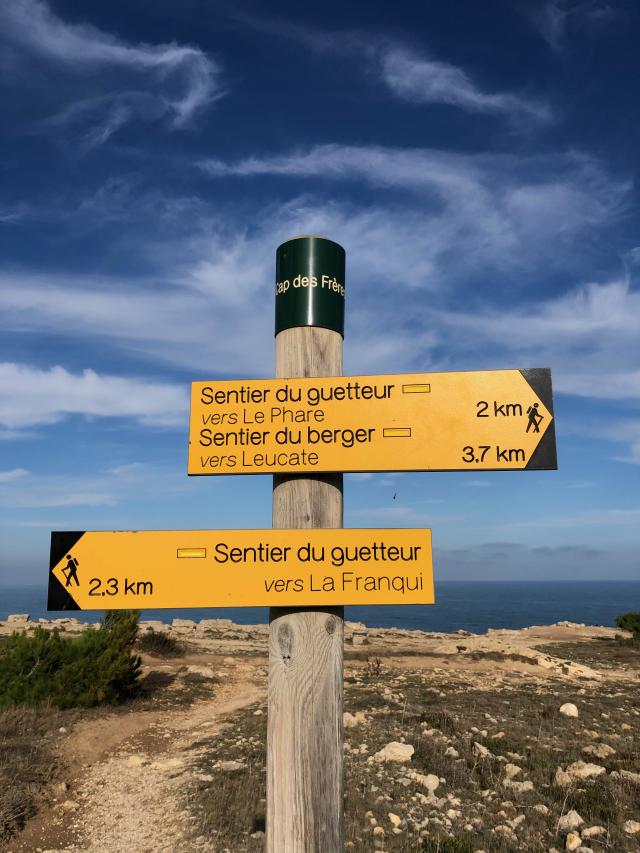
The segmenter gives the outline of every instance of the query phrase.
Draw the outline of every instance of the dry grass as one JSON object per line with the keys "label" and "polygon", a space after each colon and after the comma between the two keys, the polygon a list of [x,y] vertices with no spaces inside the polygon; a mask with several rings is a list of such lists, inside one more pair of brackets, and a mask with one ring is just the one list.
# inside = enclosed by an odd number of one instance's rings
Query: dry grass
{"label": "dry grass", "polygon": [[[604,765],[609,770],[638,768],[637,687],[623,686],[611,693],[594,684],[577,685],[550,679],[545,682],[521,675],[494,689],[475,684],[462,673],[393,672],[384,666],[376,677],[366,665],[346,680],[345,710],[364,710],[369,722],[346,731],[347,751],[345,756],[346,838],[355,853],[369,853],[378,849],[393,853],[469,853],[481,849],[495,853],[520,850],[544,853],[553,847],[564,849],[564,839],[556,831],[559,817],[574,807],[588,825],[603,825],[608,834],[588,845],[601,851],[639,851],[640,843],[622,832],[624,820],[640,819],[638,792],[629,782],[607,776],[565,791],[554,783],[556,769],[579,759]],[[196,832],[209,838],[217,850],[250,853],[264,849],[264,837],[251,838],[264,819],[265,775],[265,716],[254,717],[251,709],[234,718],[232,728],[207,742],[200,769],[214,778],[189,789],[189,804],[196,817]],[[367,760],[388,742],[403,740],[416,749],[409,765],[381,764]],[[408,768],[444,779],[437,791],[438,804],[421,801],[426,791],[406,777]],[[523,768],[517,779],[533,781],[534,791],[519,794],[503,786],[506,762]],[[602,742],[612,744],[617,752],[604,761],[582,753],[583,745]],[[210,769],[216,761],[230,758],[247,764],[244,769],[228,773]],[[565,701],[574,701],[581,707],[579,720],[565,718],[557,710]],[[516,824],[512,836],[495,829],[507,826],[522,814],[525,821]],[[492,756],[481,759],[473,747],[475,741],[490,749]],[[394,835],[389,812],[401,818],[401,832]],[[375,824],[385,830],[382,837],[372,835]],[[546,816],[532,807],[537,805],[548,808]],[[635,733],[622,728],[623,723],[635,725]],[[445,754],[453,746],[459,756]]]}
{"label": "dry grass", "polygon": [[540,651],[576,662],[600,669],[619,669],[638,670],[640,666],[640,642],[635,642],[631,639],[620,638],[620,640],[602,637],[588,642],[564,643],[537,647]]}
{"label": "dry grass", "polygon": [[0,840],[7,838],[23,827],[25,823],[36,811],[43,789],[52,778],[55,768],[53,749],[58,729],[70,715],[50,707],[37,708],[11,708],[0,711]]}

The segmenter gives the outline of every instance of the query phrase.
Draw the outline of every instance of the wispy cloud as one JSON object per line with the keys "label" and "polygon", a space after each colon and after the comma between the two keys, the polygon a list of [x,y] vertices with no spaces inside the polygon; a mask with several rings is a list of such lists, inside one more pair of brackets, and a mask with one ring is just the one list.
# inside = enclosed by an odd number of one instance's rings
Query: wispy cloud
{"label": "wispy cloud", "polygon": [[0,479],[0,506],[13,510],[64,507],[113,507],[126,502],[144,501],[150,493],[155,494],[177,493],[187,491],[188,486],[182,470],[135,463],[130,465],[99,472],[90,476],[56,475],[26,472],[18,478]]}
{"label": "wispy cloud", "polygon": [[28,212],[28,206],[25,204],[21,204],[11,207],[4,207],[0,206],[0,224],[10,224],[18,221],[24,218]]}
{"label": "wispy cloud", "polygon": [[17,468],[10,470],[4,471],[0,471],[0,483],[4,483],[12,481],[28,475],[28,470],[21,468]]}
{"label": "wispy cloud", "polygon": [[[600,431],[600,435],[614,441],[626,444],[628,448],[627,454],[623,456],[619,456],[613,457],[618,461],[638,465],[640,465],[640,419],[634,417],[623,420],[617,420],[609,424]],[[638,385],[640,389],[640,374],[638,380]]]}
{"label": "wispy cloud", "polygon": [[435,514],[431,511],[418,511],[414,506],[391,506],[387,507],[355,507],[347,510],[347,518],[370,524],[396,526],[400,525],[429,527],[439,525],[455,524],[469,520],[469,516],[463,513]]}
{"label": "wispy cloud", "polygon": [[462,311],[435,313],[456,340],[461,342],[460,353],[473,354],[485,367],[487,347],[495,360],[497,354],[507,354],[520,365],[545,363],[554,367],[554,387],[556,391],[599,400],[640,400],[640,294],[627,279],[603,283],[592,282],[550,299],[529,304],[513,310],[501,309],[469,313]]}
{"label": "wispy cloud", "polygon": [[557,515],[519,521],[511,520],[510,525],[515,528],[557,528],[625,526],[630,525],[637,526],[640,521],[640,508],[622,508],[597,508],[565,515]]}
{"label": "wispy cloud", "polygon": [[117,417],[132,418],[147,426],[173,426],[186,423],[187,401],[187,390],[176,386],[137,379],[100,375],[90,369],[74,375],[60,366],[45,370],[21,364],[0,363],[0,425],[10,430],[26,427],[31,429],[38,426],[57,422],[68,416]]}
{"label": "wispy cloud", "polygon": [[564,47],[568,23],[572,21],[592,27],[599,26],[615,17],[616,12],[613,6],[601,0],[586,0],[582,2],[570,2],[570,0],[550,0],[537,9],[533,9],[529,14],[531,21],[542,37],[554,51],[560,51]]}
{"label": "wispy cloud", "polygon": [[342,61],[362,71],[372,80],[383,85],[392,95],[401,100],[418,104],[437,104],[446,105],[477,114],[489,114],[506,117],[517,122],[546,122],[552,118],[552,112],[547,102],[522,94],[487,91],[475,80],[470,72],[443,59],[432,56],[427,50],[414,47],[399,39],[393,39],[379,33],[360,30],[328,31],[301,25],[291,21],[267,18],[234,10],[229,14],[236,22],[275,38],[286,39],[295,45],[320,53],[339,55]]}
{"label": "wispy cloud", "polygon": [[[290,197],[285,190],[273,204],[258,206],[241,222],[233,204],[222,212],[167,199],[157,205],[133,192],[116,199],[111,191],[76,207],[79,226],[103,217],[132,224],[121,233],[134,234],[137,256],[150,264],[146,276],[105,276],[53,273],[42,276],[0,270],[0,325],[11,332],[46,331],[153,360],[216,375],[270,375],[273,349],[272,329],[264,319],[273,313],[274,247],[295,233],[320,233],[343,242],[349,255],[349,370],[363,372],[547,365],[555,368],[556,389],[597,397],[628,398],[637,384],[637,296],[626,281],[586,285],[549,300],[536,299],[539,269],[577,277],[586,266],[583,248],[591,233],[599,233],[619,217],[629,196],[630,182],[605,173],[594,160],[575,154],[544,158],[455,155],[424,149],[403,150],[369,146],[321,146],[278,156],[205,164],[210,173],[244,176],[280,174],[308,183],[314,192]],[[330,179],[336,184],[357,181],[377,191],[364,204],[327,189]],[[482,286],[482,308],[473,289],[478,281],[492,282]]]}
{"label": "wispy cloud", "polygon": [[401,99],[415,103],[450,105],[474,113],[497,114],[519,119],[528,119],[547,122],[551,117],[551,110],[547,104],[522,95],[501,92],[495,93],[484,91],[466,71],[452,64],[437,60],[427,55],[421,55],[403,47],[392,47],[382,52],[379,59],[379,71],[381,79],[393,93]]}
{"label": "wispy cloud", "polygon": [[0,39],[19,48],[27,56],[76,73],[79,78],[86,78],[87,71],[120,70],[129,74],[133,86],[106,93],[99,83],[99,93],[78,100],[60,111],[53,121],[59,124],[82,124],[85,129],[83,140],[88,147],[104,143],[118,128],[135,118],[152,119],[167,115],[173,127],[183,127],[202,109],[223,94],[218,64],[198,48],[174,43],[156,45],[130,43],[87,23],[70,23],[61,19],[44,0],[6,0],[0,7]]}
{"label": "wispy cloud", "polygon": [[[395,257],[409,255],[413,263],[404,265],[413,272],[402,281],[409,286],[437,286],[482,267],[500,269],[525,267],[531,262],[539,263],[543,254],[547,256],[546,264],[554,265],[566,255],[566,242],[580,232],[603,224],[622,213],[630,197],[632,181],[606,174],[595,159],[574,152],[553,156],[521,156],[458,154],[429,149],[397,149],[374,146],[350,146],[330,144],[290,151],[284,154],[255,156],[229,162],[211,158],[199,164],[212,177],[231,175],[242,177],[285,176],[297,181],[314,180],[324,188],[328,182],[359,182],[375,189],[401,191],[411,198],[398,205],[392,195],[385,205],[368,206],[369,214],[360,214],[358,222],[369,220],[369,234],[382,229],[392,236]],[[377,259],[385,266],[386,247]],[[382,245],[379,233],[371,243]]]}

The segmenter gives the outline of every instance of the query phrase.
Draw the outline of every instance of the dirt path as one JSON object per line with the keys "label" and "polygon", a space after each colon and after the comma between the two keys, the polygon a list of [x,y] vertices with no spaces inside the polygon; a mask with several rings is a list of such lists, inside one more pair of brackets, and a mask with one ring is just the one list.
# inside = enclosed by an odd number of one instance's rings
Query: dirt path
{"label": "dirt path", "polygon": [[181,792],[190,778],[197,777],[198,742],[220,730],[230,714],[264,698],[266,685],[253,666],[244,665],[233,670],[225,682],[214,686],[212,698],[199,701],[189,707],[162,711],[136,710],[127,715],[111,714],[100,719],[82,721],[66,735],[61,747],[65,765],[68,790],[56,790],[58,802],[52,807],[43,809],[5,849],[9,853],[22,853],[70,851],[77,853],[160,853],[164,851],[182,852],[210,849],[210,844],[194,839],[190,827],[190,815],[181,808]]}

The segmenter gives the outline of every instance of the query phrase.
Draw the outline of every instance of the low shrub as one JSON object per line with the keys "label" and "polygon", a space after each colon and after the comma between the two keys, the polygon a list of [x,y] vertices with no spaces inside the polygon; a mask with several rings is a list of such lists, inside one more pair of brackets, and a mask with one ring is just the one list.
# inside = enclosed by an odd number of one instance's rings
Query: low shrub
{"label": "low shrub", "polygon": [[101,704],[116,704],[131,696],[136,691],[141,659],[131,653],[137,637],[139,611],[107,611],[99,630],[88,626],[78,638],[61,637],[57,630],[49,631],[37,627],[30,636],[24,632],[12,634],[0,649],[0,708],[18,705],[35,705],[47,702],[59,708],[89,707]]}
{"label": "low shrub", "polygon": [[616,617],[615,621],[618,628],[632,632],[635,638],[640,638],[640,612],[627,612]]}
{"label": "low shrub", "polygon": [[157,657],[179,657],[185,654],[185,645],[166,633],[150,630],[138,637],[136,646],[139,651]]}

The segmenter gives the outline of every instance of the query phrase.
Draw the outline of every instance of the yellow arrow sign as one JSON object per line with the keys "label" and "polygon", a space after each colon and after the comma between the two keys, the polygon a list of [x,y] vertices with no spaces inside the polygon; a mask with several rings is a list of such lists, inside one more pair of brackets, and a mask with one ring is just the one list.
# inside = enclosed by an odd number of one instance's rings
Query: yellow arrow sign
{"label": "yellow arrow sign", "polygon": [[471,372],[192,383],[188,473],[193,475],[324,472],[553,469],[557,467],[550,370],[544,369]]}
{"label": "yellow arrow sign", "polygon": [[318,606],[354,604],[430,604],[434,602],[430,529],[326,529],[314,530],[135,531],[119,532],[52,532],[48,610],[272,606]]}

